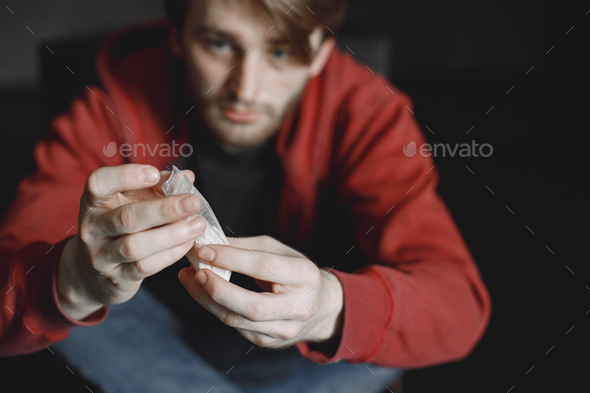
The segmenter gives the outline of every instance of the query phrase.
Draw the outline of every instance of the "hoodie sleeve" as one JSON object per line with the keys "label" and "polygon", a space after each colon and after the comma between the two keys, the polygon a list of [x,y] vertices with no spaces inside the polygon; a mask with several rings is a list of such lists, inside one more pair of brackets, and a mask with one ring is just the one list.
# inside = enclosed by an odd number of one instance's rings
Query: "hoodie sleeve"
{"label": "hoodie sleeve", "polygon": [[116,140],[117,121],[107,107],[110,103],[106,95],[97,87],[93,87],[74,100],[68,112],[55,119],[43,140],[36,145],[34,153],[37,168],[19,183],[14,200],[0,228],[0,290],[3,294],[0,315],[0,355],[12,355],[33,352],[66,337],[73,326],[98,324],[106,315],[106,306],[83,321],[72,320],[61,309],[57,299],[56,284],[57,265],[63,248],[67,240],[77,233],[79,203],[88,175],[98,167],[122,164],[122,158],[107,158],[103,152],[103,147]]}
{"label": "hoodie sleeve", "polygon": [[328,352],[307,343],[299,343],[298,348],[304,356],[321,364],[344,359],[353,363],[363,362],[388,367],[415,368],[461,359],[469,354],[484,332],[490,317],[490,298],[476,266],[448,210],[436,191],[438,174],[432,159],[415,152],[425,140],[414,118],[409,98],[381,79],[371,78],[347,98],[342,127],[344,131],[337,142],[335,163],[339,203],[347,207],[355,222],[355,242],[369,258],[370,263],[352,274],[333,270],[341,282],[344,290],[344,312],[342,334],[336,352]]}

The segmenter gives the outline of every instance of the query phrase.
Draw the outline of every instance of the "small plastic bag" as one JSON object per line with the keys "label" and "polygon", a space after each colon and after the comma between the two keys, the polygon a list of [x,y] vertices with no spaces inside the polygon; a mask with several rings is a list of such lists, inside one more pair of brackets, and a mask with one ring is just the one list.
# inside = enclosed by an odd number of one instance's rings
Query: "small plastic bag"
{"label": "small plastic bag", "polygon": [[[201,208],[198,214],[204,218],[207,224],[204,234],[197,238],[195,242],[198,247],[208,244],[216,244],[229,245],[225,235],[220,225],[209,204],[203,196],[191,182],[185,174],[174,165],[171,177],[161,186],[165,196],[185,194],[189,193],[197,196],[200,200],[201,204]],[[228,282],[231,276],[231,271],[212,266],[199,261],[192,249],[187,253],[187,257],[196,270],[205,268],[213,271]]]}

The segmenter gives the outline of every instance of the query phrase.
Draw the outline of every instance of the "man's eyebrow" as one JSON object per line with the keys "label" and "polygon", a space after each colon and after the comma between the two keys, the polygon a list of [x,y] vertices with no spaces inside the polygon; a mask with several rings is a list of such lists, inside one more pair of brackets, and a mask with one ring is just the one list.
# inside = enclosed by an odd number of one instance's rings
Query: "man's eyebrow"
{"label": "man's eyebrow", "polygon": [[196,29],[195,30],[195,34],[200,35],[213,35],[217,37],[225,39],[229,41],[235,42],[238,41],[237,37],[231,33],[222,31],[217,29],[208,27],[207,26],[203,26]]}
{"label": "man's eyebrow", "polygon": [[[200,35],[211,35],[220,38],[224,39],[233,43],[239,43],[239,37],[229,32],[221,30],[217,28],[205,26],[202,26],[195,29],[195,34]],[[284,46],[291,45],[292,41],[287,38],[283,36],[278,36],[274,37],[268,37],[267,41],[270,45],[277,46]]]}

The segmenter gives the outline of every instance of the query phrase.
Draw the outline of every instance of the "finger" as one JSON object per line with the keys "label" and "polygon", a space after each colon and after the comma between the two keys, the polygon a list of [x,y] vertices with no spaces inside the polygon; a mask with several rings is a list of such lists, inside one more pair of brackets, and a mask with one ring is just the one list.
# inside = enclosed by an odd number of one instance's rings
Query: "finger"
{"label": "finger", "polygon": [[197,214],[201,207],[200,199],[194,195],[178,195],[151,200],[129,203],[114,209],[108,211],[101,215],[96,217],[95,221],[101,233],[105,238],[117,236],[124,234],[131,234],[139,232],[155,227],[178,221],[184,218]]}
{"label": "finger", "polygon": [[196,301],[208,311],[226,325],[231,327],[257,331],[256,325],[260,322],[253,322],[234,312],[218,304],[213,300],[207,294],[196,280],[197,275],[189,276],[186,269],[182,269],[179,273],[179,279],[187,291],[191,296]]}
{"label": "finger", "polygon": [[[274,325],[267,331],[263,332],[259,332],[242,329],[236,329],[240,334],[249,341],[260,347],[278,349],[283,349],[293,345],[296,341],[291,338],[291,334],[287,333],[283,334],[278,334],[281,323]],[[291,328],[286,331],[292,330]]]}
{"label": "finger", "polygon": [[[171,175],[171,171],[160,171],[160,179],[155,186],[149,188],[138,190],[134,190],[125,192],[124,195],[131,199],[138,200],[144,200],[155,199],[165,197],[165,195],[162,189],[162,185],[168,180]],[[193,184],[195,177],[194,173],[190,170],[182,170]]]}
{"label": "finger", "polygon": [[151,276],[179,261],[194,244],[193,239],[185,244],[159,252],[149,257],[133,263],[127,263],[120,265],[125,271],[125,276],[133,280],[141,280]]}
{"label": "finger", "polygon": [[199,275],[202,279],[206,279],[205,284],[201,283],[202,290],[206,293],[209,298],[221,306],[253,322],[259,322],[277,320],[285,318],[292,319],[296,317],[296,312],[288,313],[289,310],[293,311],[294,307],[293,300],[295,299],[291,294],[287,295],[270,293],[260,293],[248,290],[232,283],[228,282],[206,269],[200,269],[203,271]]}
{"label": "finger", "polygon": [[301,275],[306,273],[303,270],[305,265],[300,263],[297,258],[275,254],[257,250],[237,248],[231,246],[217,245],[209,245],[198,248],[197,257],[205,263],[243,274],[253,278],[274,283],[285,284],[299,284]]}
{"label": "finger", "polygon": [[120,237],[111,241],[105,242],[101,249],[101,254],[105,259],[114,263],[135,262],[149,257],[162,251],[179,246],[191,240],[194,240],[204,232],[206,224],[202,217],[197,216],[157,228],[125,236]]}
{"label": "finger", "polygon": [[108,200],[118,193],[132,190],[136,190],[154,186],[160,179],[160,172],[154,167],[149,165],[131,164],[127,164],[119,166],[107,167],[100,168],[94,171],[88,178],[84,193],[90,204],[96,204],[104,202]]}
{"label": "finger", "polygon": [[193,171],[189,170],[182,170],[189,179],[191,183],[194,183],[195,179],[195,175]]}
{"label": "finger", "polygon": [[239,238],[235,237],[227,237],[228,242],[231,246],[246,249],[265,251],[281,255],[296,257],[305,257],[303,254],[288,246],[269,236],[263,235],[262,236],[248,237],[243,237]]}
{"label": "finger", "polygon": [[[262,346],[273,346],[281,347],[286,345],[285,340],[289,340],[295,337],[301,330],[300,323],[284,320],[252,321],[240,315],[216,302],[208,294],[201,285],[196,281],[200,275],[205,274],[209,279],[215,278],[216,274],[203,270],[198,271],[198,276],[194,274],[195,272],[194,268],[190,267],[182,269],[179,273],[179,279],[191,297],[222,322],[228,326],[236,328],[242,335],[255,344]],[[220,284],[233,285],[218,277]]]}

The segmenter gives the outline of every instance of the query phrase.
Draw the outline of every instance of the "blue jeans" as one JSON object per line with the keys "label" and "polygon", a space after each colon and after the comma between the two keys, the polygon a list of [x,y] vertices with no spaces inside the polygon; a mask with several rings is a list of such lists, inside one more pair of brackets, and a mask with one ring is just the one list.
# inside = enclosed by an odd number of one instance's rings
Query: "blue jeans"
{"label": "blue jeans", "polygon": [[231,343],[241,339],[248,347],[228,345],[228,352],[214,344],[206,354],[195,349],[194,341],[213,342],[208,335],[200,337],[195,334],[188,335],[181,321],[150,292],[142,288],[133,299],[123,305],[111,306],[107,319],[97,326],[74,328],[66,339],[54,345],[53,350],[60,355],[66,364],[106,393],[177,393],[200,392],[204,393],[287,392],[361,392],[366,393],[387,391],[386,386],[401,376],[404,370],[363,364],[354,365],[345,361],[325,365],[312,362],[301,356],[294,346],[284,350],[271,350],[255,347],[234,331],[236,336],[220,342]]}

